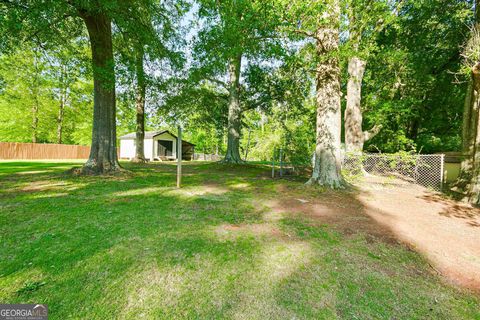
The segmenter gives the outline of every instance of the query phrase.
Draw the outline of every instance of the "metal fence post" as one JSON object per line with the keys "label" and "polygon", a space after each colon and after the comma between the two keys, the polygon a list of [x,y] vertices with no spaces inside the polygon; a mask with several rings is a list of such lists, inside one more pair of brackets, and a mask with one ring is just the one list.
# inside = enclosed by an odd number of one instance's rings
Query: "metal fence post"
{"label": "metal fence post", "polygon": [[443,154],[441,154],[441,164],[440,168],[441,166],[440,181],[441,179],[440,184],[440,191],[443,191],[444,177],[444,159],[445,155]]}

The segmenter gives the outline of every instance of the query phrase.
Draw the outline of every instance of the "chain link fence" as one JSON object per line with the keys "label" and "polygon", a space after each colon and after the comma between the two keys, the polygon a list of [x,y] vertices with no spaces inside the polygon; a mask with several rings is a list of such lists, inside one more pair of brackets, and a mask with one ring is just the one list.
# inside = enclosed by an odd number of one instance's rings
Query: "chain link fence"
{"label": "chain link fence", "polygon": [[223,159],[223,156],[221,155],[213,154],[197,153],[195,152],[192,160],[209,161],[219,161]]}
{"label": "chain link fence", "polygon": [[391,180],[396,179],[409,183],[417,184],[437,191],[441,191],[443,186],[444,158],[443,154],[424,155],[418,154],[346,154],[343,161],[343,174],[350,180],[360,179],[366,175],[372,175],[386,178]]}

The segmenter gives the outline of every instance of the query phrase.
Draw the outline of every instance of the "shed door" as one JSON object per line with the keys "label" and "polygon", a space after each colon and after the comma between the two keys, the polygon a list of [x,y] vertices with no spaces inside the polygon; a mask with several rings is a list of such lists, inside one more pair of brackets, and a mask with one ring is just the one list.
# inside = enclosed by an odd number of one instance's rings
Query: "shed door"
{"label": "shed door", "polygon": [[164,140],[158,140],[158,156],[172,156],[173,147],[173,143],[172,141]]}

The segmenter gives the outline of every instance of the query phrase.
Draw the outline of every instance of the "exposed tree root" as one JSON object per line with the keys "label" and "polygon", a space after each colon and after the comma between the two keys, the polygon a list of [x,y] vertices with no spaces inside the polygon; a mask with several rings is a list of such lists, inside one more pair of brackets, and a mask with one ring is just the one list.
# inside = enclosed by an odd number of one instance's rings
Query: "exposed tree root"
{"label": "exposed tree root", "polygon": [[145,158],[137,157],[135,157],[130,161],[133,163],[139,163],[139,164],[143,163],[147,163],[149,161]]}

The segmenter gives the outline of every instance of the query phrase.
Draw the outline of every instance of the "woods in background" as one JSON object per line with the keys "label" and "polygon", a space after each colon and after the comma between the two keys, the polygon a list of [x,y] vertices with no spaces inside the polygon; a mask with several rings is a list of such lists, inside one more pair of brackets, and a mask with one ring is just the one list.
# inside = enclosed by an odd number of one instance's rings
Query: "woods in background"
{"label": "woods in background", "polygon": [[0,44],[0,141],[11,141],[92,144],[92,153],[84,168],[85,172],[104,173],[120,170],[115,154],[117,133],[137,132],[136,161],[144,161],[142,143],[144,130],[185,126],[185,138],[196,144],[200,152],[222,154],[226,163],[242,163],[247,154],[250,159],[270,160],[275,148],[283,148],[288,161],[308,164],[314,152],[315,162],[311,183],[335,187],[343,186],[340,168],[341,152],[388,152],[407,151],[428,153],[454,151],[464,151],[463,182],[457,186],[466,190],[472,202],[479,202],[480,179],[476,69],[478,62],[478,28],[474,1],[432,0],[373,0],[283,1],[233,0],[219,2],[212,0],[186,1],[73,1],[48,5],[41,1],[7,1],[0,2],[2,40]]}

